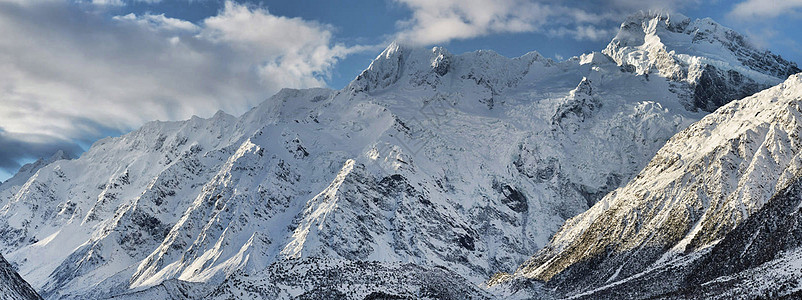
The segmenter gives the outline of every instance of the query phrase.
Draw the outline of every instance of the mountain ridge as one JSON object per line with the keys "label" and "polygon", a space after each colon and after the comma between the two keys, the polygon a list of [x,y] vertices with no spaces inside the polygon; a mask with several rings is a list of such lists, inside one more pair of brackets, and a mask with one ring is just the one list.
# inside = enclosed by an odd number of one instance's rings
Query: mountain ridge
{"label": "mountain ridge", "polygon": [[797,136],[802,127],[798,122],[801,115],[799,103],[802,98],[802,74],[795,74],[782,84],[742,100],[734,101],[674,136],[636,178],[624,187],[610,194],[588,211],[568,221],[547,246],[520,268],[517,274],[542,280],[561,289],[571,289],[576,286],[597,287],[616,280],[629,277],[715,245],[762,207],[776,193],[788,186],[800,173],[799,142]]}

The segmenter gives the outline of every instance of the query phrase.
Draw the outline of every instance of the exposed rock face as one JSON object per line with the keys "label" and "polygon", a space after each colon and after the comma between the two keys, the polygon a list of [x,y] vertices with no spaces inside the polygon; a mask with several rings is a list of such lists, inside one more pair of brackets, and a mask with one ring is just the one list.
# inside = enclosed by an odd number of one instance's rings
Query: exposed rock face
{"label": "exposed rock face", "polygon": [[[593,97],[591,82],[587,78],[583,78],[576,88],[569,93],[564,102],[560,105],[552,118],[552,125],[565,126],[569,125],[565,123],[575,123],[583,122],[587,119],[591,118],[593,114],[600,108],[601,104],[598,99]],[[579,126],[574,125],[574,130],[578,130]]]}
{"label": "exposed rock face", "polygon": [[31,300],[42,299],[36,292],[14,269],[1,255],[0,258],[0,299],[7,300]]}
{"label": "exposed rock face", "polygon": [[[802,74],[796,74],[780,85],[747,98],[730,103],[679,133],[668,142],[642,172],[624,187],[611,193],[586,212],[567,221],[546,247],[520,268],[518,275],[542,280],[566,293],[578,293],[620,281],[635,280],[645,272],[659,273],[675,262],[698,256],[710,246],[715,245],[710,255],[684,269],[695,268],[693,281],[698,284],[753,267],[770,260],[783,251],[796,249],[795,226],[796,196],[777,197],[769,208],[761,209],[775,193],[794,195],[795,189],[783,192],[802,172],[801,139],[802,121]],[[776,213],[784,217],[767,217]],[[762,242],[754,246],[750,240]]]}
{"label": "exposed rock face", "polygon": [[297,261],[288,261],[274,264],[264,270],[252,275],[234,274],[209,295],[214,299],[249,298],[263,299],[439,299],[491,299],[492,295],[444,268],[424,267],[414,264],[393,264],[372,262],[328,260],[324,259],[304,259]]}
{"label": "exposed rock face", "polygon": [[[694,289],[707,290],[708,294],[722,291],[725,284],[717,285],[718,291],[701,285],[726,276],[734,277],[728,284],[742,290],[749,288],[747,283],[751,281],[756,282],[753,295],[767,294],[772,297],[785,296],[792,293],[802,294],[802,274],[797,264],[802,258],[802,209],[802,174],[796,174],[797,178],[787,187],[780,191],[762,208],[752,215],[713,247],[709,253],[693,265],[692,270],[685,279],[685,283]],[[748,278],[749,271],[764,276],[755,276]]]}

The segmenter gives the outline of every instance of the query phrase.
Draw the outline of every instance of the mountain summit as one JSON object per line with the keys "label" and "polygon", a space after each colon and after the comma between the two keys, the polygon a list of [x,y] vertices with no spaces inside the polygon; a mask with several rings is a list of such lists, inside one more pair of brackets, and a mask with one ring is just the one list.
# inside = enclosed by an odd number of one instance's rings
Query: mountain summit
{"label": "mountain summit", "polygon": [[750,44],[744,36],[707,18],[696,20],[692,20],[680,14],[672,14],[660,12],[643,12],[629,17],[621,26],[618,33],[602,52],[628,70],[641,75],[657,74],[674,82],[675,90],[677,85],[687,85],[691,93],[683,96],[683,103],[689,110],[699,109],[710,112],[734,99],[739,99],[780,83],[788,76],[802,71],[797,66],[766,50],[762,50]]}

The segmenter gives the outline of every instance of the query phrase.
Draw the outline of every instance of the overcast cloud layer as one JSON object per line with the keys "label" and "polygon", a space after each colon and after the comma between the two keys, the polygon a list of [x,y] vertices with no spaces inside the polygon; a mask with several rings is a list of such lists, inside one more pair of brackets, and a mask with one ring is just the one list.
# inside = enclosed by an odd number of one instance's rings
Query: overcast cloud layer
{"label": "overcast cloud layer", "polygon": [[[126,132],[152,120],[180,120],[195,115],[207,117],[220,109],[237,116],[284,87],[299,88],[325,86],[337,62],[351,54],[379,51],[375,45],[346,45],[335,42],[336,26],[308,20],[273,15],[268,7],[246,5],[225,1],[216,15],[192,22],[168,17],[159,13],[109,15],[110,8],[118,8],[135,3],[156,3],[160,0],[71,0],[0,0],[0,174],[15,172],[21,160],[49,156],[59,148],[75,156],[84,150],[78,144],[84,145],[102,137]],[[679,10],[703,4],[696,0],[605,0],[601,1],[511,0],[386,0],[409,11],[408,18],[397,20],[395,32],[388,32],[381,45],[397,40],[424,46],[506,33],[541,33],[549,36],[582,40],[603,41],[612,37],[624,16],[638,10],[655,9]],[[800,14],[802,1],[748,0],[734,6],[728,17],[745,20]]]}

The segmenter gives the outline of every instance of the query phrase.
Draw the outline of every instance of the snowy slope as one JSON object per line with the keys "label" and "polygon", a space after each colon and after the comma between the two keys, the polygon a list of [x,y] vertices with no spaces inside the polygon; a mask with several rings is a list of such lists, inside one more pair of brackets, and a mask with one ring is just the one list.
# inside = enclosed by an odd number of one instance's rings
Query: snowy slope
{"label": "snowy slope", "polygon": [[[441,279],[444,292],[465,291],[484,297],[484,291],[449,285],[480,284],[499,270],[512,270],[543,246],[565,220],[586,210],[603,196],[634,177],[671,136],[705,115],[685,105],[694,88],[685,81],[658,73],[648,77],[598,51],[558,63],[533,52],[517,58],[507,58],[489,50],[455,55],[442,48],[418,49],[392,43],[346,89],[283,90],[238,118],[221,112],[209,119],[194,118],[179,122],[152,122],[125,136],[100,140],[78,159],[54,161],[31,174],[25,182],[8,188],[0,204],[0,251],[19,267],[20,273],[46,298],[101,298],[115,295],[167,297],[195,297],[213,289],[223,296],[276,279],[270,271],[298,264],[299,276],[327,260],[354,266],[350,277],[364,295],[388,290],[365,284],[380,274],[399,273],[398,295],[414,295],[433,286],[417,277],[432,274]],[[755,67],[742,75],[756,81],[781,80],[782,74]],[[263,287],[298,295],[313,287],[298,282]],[[326,291],[347,292],[349,287],[332,281]],[[644,15],[643,22],[661,21],[662,15]],[[732,52],[733,65],[742,52]],[[751,91],[736,85],[740,94]]]}
{"label": "snowy slope", "polygon": [[772,298],[786,297],[797,298],[802,294],[802,210],[802,174],[796,174],[796,179],[789,185],[777,193],[757,212],[753,214],[712,248],[707,255],[695,262],[684,279],[686,285],[702,298],[751,298],[760,296]]}
{"label": "snowy slope", "polygon": [[802,174],[798,174],[791,184],[779,191],[759,210],[751,215],[712,247],[693,252],[686,256],[647,270],[632,277],[608,283],[601,287],[572,297],[576,299],[727,299],[784,298],[795,299],[802,295],[802,241],[802,217],[799,209],[802,202]]}
{"label": "snowy slope", "polygon": [[[586,212],[567,221],[546,247],[520,268],[517,274],[527,277],[548,280],[549,284],[565,292],[573,293],[587,289],[642,276],[643,271],[663,268],[673,260],[682,260],[717,243],[765,205],[771,197],[794,182],[802,171],[799,135],[802,131],[802,73],[792,76],[782,84],[749,97],[726,105],[671,138],[642,172],[624,187],[611,193]],[[719,267],[698,269],[695,276],[710,270],[724,270]],[[777,243],[766,241],[763,247],[778,247]],[[727,263],[719,259],[717,263]]]}

